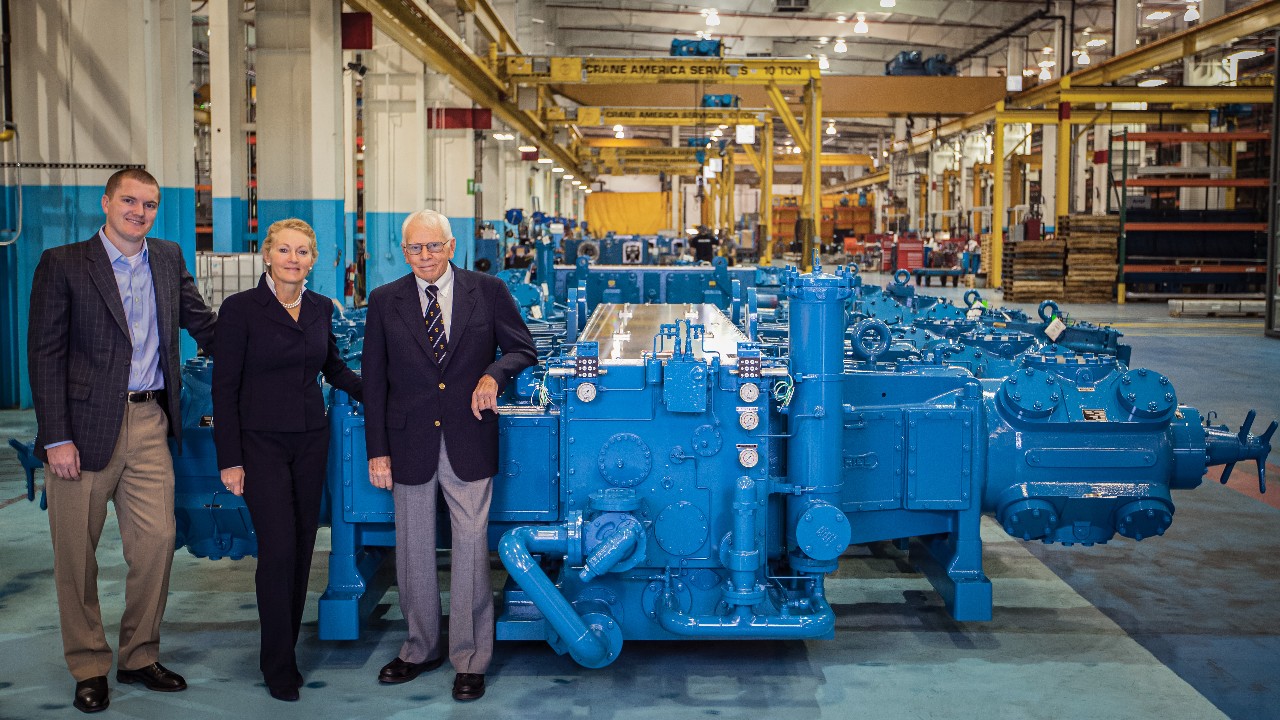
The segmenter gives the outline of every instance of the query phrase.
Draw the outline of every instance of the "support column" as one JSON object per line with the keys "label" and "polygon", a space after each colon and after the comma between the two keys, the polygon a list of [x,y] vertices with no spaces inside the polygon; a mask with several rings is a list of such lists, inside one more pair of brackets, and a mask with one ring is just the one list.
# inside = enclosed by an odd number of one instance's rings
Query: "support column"
{"label": "support column", "polygon": [[772,117],[769,117],[761,129],[760,155],[763,172],[760,181],[760,197],[761,237],[756,244],[759,249],[759,265],[772,265],[773,247],[772,225],[773,221],[773,165],[774,145]]}
{"label": "support column", "polygon": [[994,126],[991,163],[993,175],[992,226],[992,248],[988,274],[990,287],[997,288],[1002,286],[1002,262],[1004,239],[1004,227],[1007,214],[1004,207],[1005,197],[1004,187],[1005,183],[1004,149],[1005,124],[998,116],[1005,111],[1004,102],[1000,100],[995,107],[997,116]]}
{"label": "support column", "polygon": [[247,42],[245,24],[241,17],[243,3],[239,0],[211,0],[209,6],[209,55],[211,98],[211,166],[213,229],[213,251],[218,252],[242,252],[247,250],[248,215],[247,210],[248,149],[245,127],[247,104],[247,88],[245,59]]}
{"label": "support column", "polygon": [[335,150],[343,145],[340,30],[340,3],[336,0],[260,0],[257,6],[257,116],[256,129],[258,200],[258,237],[260,241],[270,224],[286,217],[298,217],[310,223],[317,235],[319,258],[309,280],[313,289],[330,297],[341,296],[344,263],[345,235],[343,227],[343,157]]}
{"label": "support column", "polygon": [[400,247],[402,222],[409,213],[428,207],[439,209],[439,205],[428,203],[428,174],[426,161],[427,127],[427,77],[422,63],[375,30],[375,51],[365,53],[364,62],[369,69],[363,80],[364,202],[365,222],[366,286],[371,290],[404,274],[407,270]]}
{"label": "support column", "polygon": [[[90,238],[104,223],[100,202],[107,177],[122,166],[141,165],[156,177],[162,191],[159,212],[151,236],[179,243],[189,270],[195,272],[195,189],[190,4],[142,0],[121,0],[111,3],[66,3],[50,0],[10,3],[14,119],[24,163],[65,163],[62,169],[26,169],[10,174],[0,197],[0,213],[12,212],[20,184],[24,217],[15,243],[0,247],[0,406],[30,407],[26,331],[29,320],[29,283],[43,250]],[[181,347],[184,358],[194,354],[196,345],[184,333]],[[2,226],[16,227],[18,217],[6,214]],[[3,144],[4,160],[12,161],[13,145]],[[85,42],[85,38],[107,39],[111,42]]]}
{"label": "support column", "polygon": [[[1057,124],[1046,124],[1041,127],[1041,169],[1040,173],[1041,203],[1041,211],[1044,216],[1051,216],[1057,212],[1058,202],[1057,203],[1058,189],[1056,179],[1058,177],[1059,145],[1058,139],[1061,127]],[[1030,131],[1034,132],[1034,125]]]}
{"label": "support column", "polygon": [[1136,48],[1137,27],[1139,8],[1139,0],[1115,0],[1115,13],[1113,25],[1113,56],[1122,54]]}

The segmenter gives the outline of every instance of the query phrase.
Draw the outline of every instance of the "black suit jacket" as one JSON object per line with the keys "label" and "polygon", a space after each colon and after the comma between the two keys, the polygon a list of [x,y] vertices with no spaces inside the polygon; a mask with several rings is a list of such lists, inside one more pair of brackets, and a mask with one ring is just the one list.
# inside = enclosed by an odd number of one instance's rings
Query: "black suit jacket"
{"label": "black suit jacket", "polygon": [[[362,363],[365,388],[367,457],[391,456],[393,482],[409,485],[427,483],[436,472],[442,435],[446,441],[453,470],[464,480],[480,480],[498,473],[498,415],[486,409],[478,421],[471,412],[471,396],[481,376],[487,374],[496,379],[500,393],[517,373],[536,362],[536,350],[528,329],[504,283],[495,277],[454,267],[454,297],[446,357],[441,367],[432,360],[416,282],[412,273],[376,289],[370,294]],[[503,356],[494,360],[499,347]]]}
{"label": "black suit jacket", "polygon": [[304,291],[297,322],[291,317],[268,286],[264,274],[256,288],[231,295],[222,303],[216,335],[218,354],[214,363],[212,386],[215,443],[219,469],[243,465],[240,433],[256,431],[301,432],[329,427],[322,391],[316,377],[322,373],[330,384],[361,400],[361,379],[341,360],[332,331],[332,300],[310,290]]}
{"label": "black suit jacket", "polygon": [[[111,460],[125,412],[132,348],[124,308],[109,258],[97,233],[88,240],[45,250],[35,271],[32,287],[28,342],[29,373],[38,427],[36,455],[47,462],[46,445],[67,440],[76,442],[82,470],[99,472]],[[147,243],[156,303],[160,363],[165,385],[165,403],[171,436],[181,438],[179,328],[187,329],[202,348],[212,352],[216,316],[205,303],[185,265],[178,244],[149,237]]]}

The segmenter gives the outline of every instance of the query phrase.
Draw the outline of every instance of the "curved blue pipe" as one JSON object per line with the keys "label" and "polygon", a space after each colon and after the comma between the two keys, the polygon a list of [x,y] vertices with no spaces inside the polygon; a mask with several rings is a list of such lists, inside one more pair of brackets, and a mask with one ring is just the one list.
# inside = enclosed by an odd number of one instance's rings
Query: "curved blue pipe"
{"label": "curved blue pipe", "polygon": [[528,595],[566,645],[569,653],[574,660],[587,667],[599,667],[610,655],[609,639],[601,633],[587,626],[568,600],[563,596],[533,558],[534,553],[566,556],[568,548],[568,533],[563,527],[541,528],[524,526],[515,528],[504,534],[499,543],[498,555],[512,578]]}
{"label": "curved blue pipe", "polygon": [[678,635],[703,639],[810,639],[827,637],[834,631],[835,613],[822,595],[822,577],[817,577],[815,591],[810,600],[813,612],[806,615],[755,615],[742,606],[729,615],[714,615],[692,616],[680,611],[674,593],[665,592],[657,615],[660,625],[666,630]]}

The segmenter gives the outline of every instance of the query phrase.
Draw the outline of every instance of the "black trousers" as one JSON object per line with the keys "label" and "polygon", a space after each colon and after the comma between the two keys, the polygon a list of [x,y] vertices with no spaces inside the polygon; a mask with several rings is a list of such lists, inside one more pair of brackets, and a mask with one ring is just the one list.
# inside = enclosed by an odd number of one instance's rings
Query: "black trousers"
{"label": "black trousers", "polygon": [[278,432],[246,431],[241,438],[245,476],[243,496],[253,522],[258,544],[256,591],[261,630],[260,667],[268,687],[293,687],[299,674],[295,653],[305,601],[326,473],[329,439],[328,428],[305,432]]}

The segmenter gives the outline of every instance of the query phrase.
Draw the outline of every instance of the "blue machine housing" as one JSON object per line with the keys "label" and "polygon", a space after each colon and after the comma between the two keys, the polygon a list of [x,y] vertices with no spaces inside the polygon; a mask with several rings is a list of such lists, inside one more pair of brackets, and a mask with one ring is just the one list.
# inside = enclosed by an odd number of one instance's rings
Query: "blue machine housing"
{"label": "blue machine housing", "polygon": [[[501,398],[499,475],[494,482],[489,539],[511,577],[503,591],[496,637],[505,640],[543,640],[587,667],[613,663],[626,639],[825,638],[835,630],[823,583],[849,545],[888,540],[911,542],[912,555],[959,621],[991,618],[993,589],[982,568],[981,515],[990,514],[1014,538],[1081,546],[1161,535],[1174,519],[1173,490],[1197,487],[1207,466],[1247,460],[1259,460],[1259,485],[1276,425],[1251,435],[1252,412],[1238,431],[1204,425],[1198,411],[1180,404],[1167,376],[1132,366],[1118,331],[1080,323],[1052,327],[1063,316],[1052,302],[1041,304],[1038,321],[1015,311],[988,308],[974,292],[962,306],[917,294],[903,277],[884,289],[865,287],[854,269],[807,273],[706,266],[552,266],[556,237],[541,236],[534,269],[503,275],[536,338],[540,364],[517,377]],[[332,526],[329,582],[320,602],[320,638],[354,639],[383,591],[377,570],[395,544],[392,494],[368,484],[362,408],[336,390],[330,396],[331,446],[323,520]],[[256,539],[244,504],[219,483],[211,431],[210,361],[198,357],[184,367],[184,441],[175,459],[178,544],[204,558],[255,555]],[[335,334],[344,357],[358,367],[364,324],[362,313],[335,314]]]}

